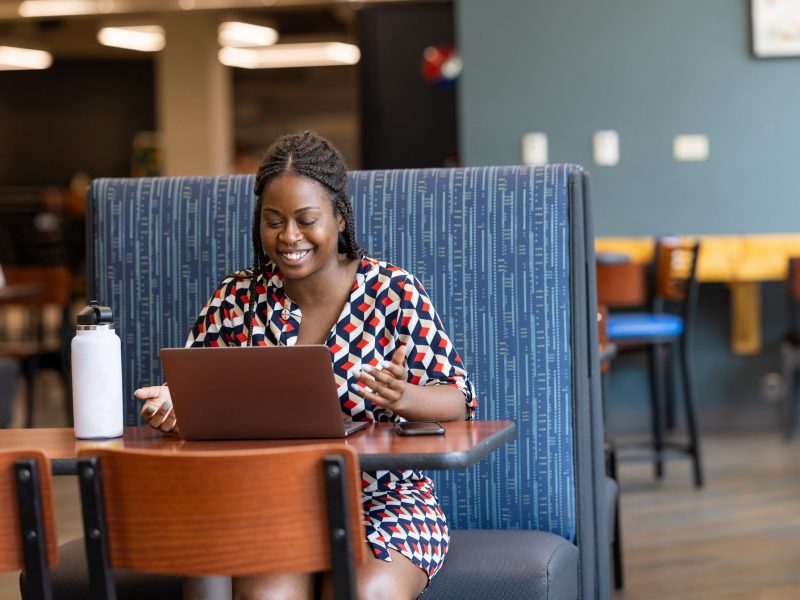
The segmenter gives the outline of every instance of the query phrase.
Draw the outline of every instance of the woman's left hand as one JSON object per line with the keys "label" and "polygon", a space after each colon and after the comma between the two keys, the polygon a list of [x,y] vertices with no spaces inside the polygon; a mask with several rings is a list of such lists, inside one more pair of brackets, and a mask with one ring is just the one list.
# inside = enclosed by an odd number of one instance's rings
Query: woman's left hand
{"label": "woman's left hand", "polygon": [[381,370],[364,363],[362,371],[357,378],[365,387],[353,385],[354,390],[363,397],[371,401],[374,405],[386,408],[396,414],[402,414],[405,407],[406,393],[408,387],[407,376],[406,353],[405,348],[401,346],[393,355],[391,361],[383,361]]}

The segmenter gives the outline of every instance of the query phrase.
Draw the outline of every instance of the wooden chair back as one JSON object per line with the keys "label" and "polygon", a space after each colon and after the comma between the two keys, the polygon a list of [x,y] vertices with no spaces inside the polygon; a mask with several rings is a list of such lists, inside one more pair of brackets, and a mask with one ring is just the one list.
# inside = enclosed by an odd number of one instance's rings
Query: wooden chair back
{"label": "wooden chair back", "polygon": [[72,276],[69,267],[65,265],[47,266],[23,266],[3,265],[3,271],[7,285],[28,285],[37,287],[36,292],[28,296],[6,301],[11,304],[41,307],[47,305],[57,305],[63,307],[68,306],[71,298],[72,284]]}
{"label": "wooden chair back", "polygon": [[[339,442],[261,450],[183,452],[176,454],[156,451],[90,448],[82,450],[79,471],[92,587],[108,591],[104,597],[114,597],[109,567],[187,576],[240,575],[286,572],[316,572],[333,570],[335,587],[337,575],[363,562],[365,545],[361,509],[360,471],[355,451]],[[326,488],[326,475],[338,470],[344,497]],[[327,507],[338,502],[346,515],[346,523],[332,523]],[[330,541],[333,535],[347,543],[332,553]]]}
{"label": "wooden chair back", "polygon": [[47,456],[39,450],[0,451],[0,542],[0,571],[25,570],[26,598],[51,598],[49,569],[55,567],[58,561],[58,550],[52,501],[50,466]]}
{"label": "wooden chair back", "polygon": [[655,259],[655,294],[657,298],[673,302],[684,302],[687,298],[690,282],[694,281],[695,277],[697,257],[699,246],[698,242],[687,242],[671,238],[664,238],[657,241]]}
{"label": "wooden chair back", "polygon": [[800,257],[790,257],[788,260],[789,264],[788,268],[787,285],[787,291],[790,299],[794,301],[800,301]]}
{"label": "wooden chair back", "polygon": [[648,269],[646,263],[636,262],[626,262],[622,263],[597,263],[596,268],[598,303],[606,306],[611,309],[617,309],[641,307],[646,307],[649,301],[648,288]]}

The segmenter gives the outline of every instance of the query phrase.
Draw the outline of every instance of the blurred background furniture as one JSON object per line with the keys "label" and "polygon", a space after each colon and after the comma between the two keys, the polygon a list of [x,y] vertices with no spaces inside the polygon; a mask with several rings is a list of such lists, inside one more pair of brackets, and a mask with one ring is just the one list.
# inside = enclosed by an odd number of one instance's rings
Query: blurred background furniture
{"label": "blurred background furniture", "polygon": [[56,565],[58,557],[56,533],[52,499],[50,466],[47,456],[40,450],[0,451],[0,536],[0,571],[25,569],[26,576],[21,582],[23,597],[27,600],[50,600],[52,596],[50,569]]}
{"label": "blurred background furniture", "polygon": [[[611,545],[611,554],[614,588],[620,591],[624,586],[624,571],[620,511],[620,488],[617,464],[616,442],[608,435],[607,428],[604,443],[604,452],[607,478],[606,487],[606,500],[607,504],[609,529],[609,541]],[[617,346],[608,340],[607,328],[608,312],[607,306],[600,304],[597,311],[599,350],[599,356],[604,423],[606,422],[606,400],[608,393],[608,378],[612,362],[617,353]],[[617,264],[626,262],[626,260],[616,260]]]}
{"label": "blurred background furniture", "polygon": [[12,403],[16,395],[20,370],[18,361],[8,357],[0,356],[0,427],[4,428],[8,427],[11,421],[12,411]]}
{"label": "blurred background furniture", "polygon": [[[761,317],[761,282],[784,281],[787,276],[788,257],[800,255],[800,234],[703,235],[691,237],[701,242],[696,274],[697,280],[702,283],[725,283],[729,290],[731,302],[730,315],[731,351],[738,355],[750,355],[760,353],[762,346]],[[650,237],[602,237],[595,240],[597,253],[619,253],[628,255],[632,263],[651,263],[654,256],[654,239]]]}
{"label": "blurred background furniture", "polygon": [[69,347],[72,329],[70,310],[72,294],[72,280],[70,268],[65,265],[43,266],[18,266],[4,265],[3,269],[7,285],[11,288],[28,289],[28,293],[9,297],[0,306],[0,355],[18,360],[26,383],[26,427],[32,427],[34,423],[36,388],[36,377],[42,367],[54,369],[60,374],[66,393],[67,402],[65,406],[68,420],[72,423],[71,391],[69,357]]}
{"label": "blurred background furniture", "polygon": [[[435,474],[437,490],[453,530],[453,551],[427,595],[458,597],[458,590],[482,590],[488,585],[506,598],[536,597],[534,589],[551,597],[609,598],[609,550],[594,283],[594,265],[585,171],[573,165],[552,165],[538,168],[499,167],[351,172],[349,182],[359,240],[375,255],[413,271],[426,286],[479,391],[478,418],[516,421],[517,439],[465,471]],[[203,302],[226,272],[251,263],[252,176],[95,180],[89,196],[88,225],[92,230],[90,296],[114,308],[122,344],[127,423],[138,423],[138,408],[130,393],[136,386],[162,381],[158,348],[182,344]],[[133,264],[124,257],[132,245],[146,258]]]}
{"label": "blurred background furniture", "polygon": [[791,257],[788,261],[788,271],[786,283],[787,317],[787,331],[781,343],[781,371],[783,382],[783,396],[780,404],[783,412],[782,419],[782,426],[785,438],[790,441],[794,436],[797,423],[797,408],[795,396],[796,387],[795,383],[798,370],[800,370],[800,324],[797,319],[800,315],[800,257]]}
{"label": "blurred background furniture", "polygon": [[117,598],[112,567],[148,572],[196,577],[225,575],[242,576],[269,573],[308,573],[332,571],[334,596],[338,600],[350,600],[356,597],[354,566],[364,561],[366,549],[361,511],[361,480],[356,451],[340,443],[328,443],[267,450],[207,451],[174,453],[142,450],[86,449],[78,466],[92,590],[106,592],[96,597]]}
{"label": "blurred background furniture", "polygon": [[[682,241],[672,238],[662,238],[656,241],[655,263],[652,267],[653,277],[651,311],[647,312],[615,310],[640,304],[644,269],[642,263],[626,263],[615,265],[598,265],[598,299],[611,309],[607,322],[607,338],[621,349],[644,348],[648,355],[649,366],[652,446],[654,457],[655,474],[660,479],[663,475],[663,459],[674,451],[689,455],[692,461],[694,483],[698,487],[703,485],[699,435],[696,418],[692,385],[690,350],[691,330],[696,308],[698,292],[696,269],[699,243]],[[675,390],[673,369],[678,373],[681,387],[688,442],[664,440],[665,423],[670,430],[674,425]],[[662,416],[662,408],[666,408],[666,420]]]}

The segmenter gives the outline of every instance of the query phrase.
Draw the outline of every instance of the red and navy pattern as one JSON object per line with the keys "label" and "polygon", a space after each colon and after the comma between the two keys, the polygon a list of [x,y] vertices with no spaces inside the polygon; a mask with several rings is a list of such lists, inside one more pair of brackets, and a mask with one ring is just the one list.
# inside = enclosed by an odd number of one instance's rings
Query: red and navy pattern
{"label": "red and navy pattern", "polygon": [[[351,391],[363,363],[378,366],[382,360],[390,360],[395,350],[403,345],[406,350],[409,382],[418,385],[454,385],[465,395],[465,419],[475,418],[476,397],[461,360],[446,333],[428,295],[419,281],[401,268],[365,256],[360,262],[350,296],[325,342],[331,352],[335,379],[344,417],[356,421],[398,421],[402,418]],[[362,472],[362,502],[367,539],[377,558],[390,562],[388,547],[400,552],[432,577],[441,566],[449,541],[447,522],[436,497],[432,481],[419,470]],[[251,273],[246,271],[227,277],[203,308],[188,338],[187,346],[223,346],[246,345],[249,332],[252,345],[294,345],[297,341],[302,315],[299,307],[285,294],[281,274],[274,265],[270,265],[267,274],[258,278],[256,289],[257,297],[253,315],[248,315]]]}

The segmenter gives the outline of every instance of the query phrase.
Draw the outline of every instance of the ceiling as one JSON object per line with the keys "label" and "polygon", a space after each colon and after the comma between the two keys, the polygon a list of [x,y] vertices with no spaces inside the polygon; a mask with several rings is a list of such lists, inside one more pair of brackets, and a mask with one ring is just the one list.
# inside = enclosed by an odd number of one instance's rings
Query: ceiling
{"label": "ceiling", "polygon": [[266,21],[279,30],[282,42],[316,41],[322,39],[334,41],[355,41],[355,11],[361,5],[376,2],[405,2],[410,0],[155,0],[80,0],[93,14],[23,18],[19,13],[20,1],[0,0],[0,44],[46,50],[52,53],[55,59],[106,58],[110,59],[143,58],[143,53],[103,46],[97,40],[97,32],[100,27],[111,24],[157,24],[160,15],[167,13],[203,11],[219,16],[220,20],[235,18],[241,20]]}

